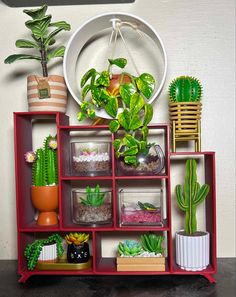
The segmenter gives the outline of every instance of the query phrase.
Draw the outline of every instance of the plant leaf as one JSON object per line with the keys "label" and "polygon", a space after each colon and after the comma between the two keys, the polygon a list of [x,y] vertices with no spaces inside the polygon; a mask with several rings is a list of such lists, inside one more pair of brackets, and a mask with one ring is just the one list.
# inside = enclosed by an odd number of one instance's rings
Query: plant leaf
{"label": "plant leaf", "polygon": [[90,78],[96,75],[96,71],[93,67],[92,69],[90,69],[85,73],[81,79],[81,80],[80,84],[81,88],[85,85],[89,78]]}
{"label": "plant leaf", "polygon": [[144,140],[146,140],[148,135],[149,130],[148,130],[147,126],[143,126],[141,130],[142,134]]}
{"label": "plant leaf", "polygon": [[35,35],[36,38],[41,39],[45,38],[46,36],[51,19],[52,16],[50,15],[48,15],[40,19],[31,20],[26,22],[25,24],[27,28],[28,28],[32,31],[33,35]]}
{"label": "plant leaf", "polygon": [[125,84],[120,86],[119,91],[120,95],[122,99],[125,103],[128,108],[130,105],[130,101],[131,97],[136,91],[136,90],[135,86],[131,83],[127,83]]}
{"label": "plant leaf", "polygon": [[113,96],[110,96],[110,98],[108,102],[105,106],[105,108],[104,106],[106,113],[107,111],[107,114],[114,118],[116,117],[118,109],[118,101],[117,97]]}
{"label": "plant leaf", "polygon": [[116,131],[119,129],[120,125],[118,121],[119,120],[112,120],[109,124],[109,129],[111,132],[112,133],[118,132]]}
{"label": "plant leaf", "polygon": [[153,109],[152,105],[148,104],[145,104],[144,109],[144,114],[143,125],[146,126],[147,126],[152,119],[153,115]]}
{"label": "plant leaf", "polygon": [[115,65],[119,67],[120,68],[124,68],[126,66],[127,62],[127,60],[123,58],[118,58],[116,59],[108,59],[108,60],[110,64],[111,65]]}
{"label": "plant leaf", "polygon": [[129,126],[131,117],[130,113],[127,109],[123,109],[125,110],[118,115],[118,120],[121,126],[127,131],[129,130]]}
{"label": "plant leaf", "polygon": [[22,39],[20,39],[15,42],[16,47],[21,48],[39,48],[38,44],[34,42],[28,40]]}
{"label": "plant leaf", "polygon": [[18,60],[29,59],[39,60],[40,62],[41,58],[38,56],[29,55],[23,54],[13,54],[15,55],[11,55],[7,57],[4,61],[5,64],[10,64]]}
{"label": "plant leaf", "polygon": [[142,127],[142,122],[138,114],[134,114],[131,119],[129,127],[130,130],[137,130],[141,125]]}
{"label": "plant leaf", "polygon": [[83,88],[81,96],[82,96],[82,99],[85,99],[86,96],[89,91],[90,91],[91,87],[89,84],[87,85]]}
{"label": "plant leaf", "polygon": [[125,156],[124,161],[126,164],[133,165],[137,165],[137,159],[135,155],[133,156]]}
{"label": "plant leaf", "polygon": [[127,133],[123,139],[124,144],[129,147],[134,146],[136,145],[136,147],[139,143],[139,141],[135,139],[132,135],[128,134]]}
{"label": "plant leaf", "polygon": [[136,155],[138,153],[138,149],[137,145],[135,146],[131,146],[133,147],[128,148],[124,151],[123,155],[126,156]]}
{"label": "plant leaf", "polygon": [[31,17],[33,18],[31,19],[38,19],[44,17],[48,7],[45,3],[44,5],[39,8],[35,9],[28,10],[28,9],[23,10],[23,12]]}
{"label": "plant leaf", "polygon": [[145,103],[143,97],[139,94],[137,92],[133,94],[130,101],[130,110],[131,114],[136,114],[141,110]]}
{"label": "plant leaf", "polygon": [[50,27],[56,27],[66,31],[70,31],[71,29],[70,23],[69,25],[67,22],[63,21],[57,21],[59,22],[50,23]]}
{"label": "plant leaf", "polygon": [[147,73],[143,73],[138,77],[136,81],[137,85],[138,88],[141,93],[148,99],[150,98],[154,90],[155,86],[155,81],[152,75],[151,75]]}
{"label": "plant leaf", "polygon": [[121,144],[121,140],[119,139],[115,139],[113,142],[113,146],[116,151],[118,151],[120,148]]}
{"label": "plant leaf", "polygon": [[60,47],[49,53],[48,54],[48,60],[53,59],[51,58],[62,57],[64,56],[65,49],[65,46],[60,46]]}
{"label": "plant leaf", "polygon": [[101,85],[107,87],[110,85],[110,79],[109,72],[107,71],[103,71],[96,81],[97,86],[98,85]]}

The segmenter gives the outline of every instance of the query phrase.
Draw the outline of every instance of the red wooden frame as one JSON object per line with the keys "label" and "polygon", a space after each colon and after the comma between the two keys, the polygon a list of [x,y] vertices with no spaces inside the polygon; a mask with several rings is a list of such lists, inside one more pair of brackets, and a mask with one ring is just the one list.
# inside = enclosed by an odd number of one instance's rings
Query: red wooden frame
{"label": "red wooden frame", "polygon": [[[14,115],[14,138],[15,160],[16,186],[16,202],[18,246],[18,272],[21,276],[18,282],[25,282],[31,275],[97,275],[119,275],[123,274],[128,275],[175,275],[179,274],[184,275],[201,275],[207,278],[211,282],[216,282],[213,276],[216,272],[216,207],[215,172],[215,156],[214,152],[195,153],[170,153],[169,142],[169,124],[153,124],[148,127],[152,130],[161,130],[163,134],[164,140],[165,165],[166,173],[160,176],[117,176],[114,150],[112,148],[112,173],[110,176],[88,177],[71,176],[69,165],[69,153],[70,131],[105,131],[110,129],[106,125],[94,126],[70,126],[68,116],[55,112],[16,112]],[[205,180],[210,185],[211,191],[206,203],[207,214],[206,228],[211,234],[211,253],[210,265],[206,270],[198,272],[189,272],[178,268],[175,263],[172,238],[171,192],[170,177],[171,159],[181,155],[186,156],[203,156],[205,164]],[[28,151],[32,150],[32,121],[36,119],[38,120],[49,119],[54,119],[57,130],[58,147],[59,173],[59,212],[60,218],[58,226],[46,227],[37,226],[33,219],[34,213],[30,198],[31,174],[31,168],[24,162],[24,153]],[[40,270],[28,271],[26,265],[24,254],[24,249],[27,244],[31,242],[40,235],[56,232],[63,234],[69,231],[83,231],[91,233],[92,241],[93,266],[89,269],[81,271],[44,271]],[[116,267],[115,258],[103,258],[101,252],[101,241],[102,235],[106,232],[141,232],[148,231],[165,232],[167,235],[167,245],[168,255],[166,259],[166,271],[162,272],[120,272],[116,271]],[[120,227],[117,216],[118,212],[117,205],[117,193],[119,181],[128,180],[138,180],[143,181],[148,180],[157,181],[165,178],[166,184],[166,189],[167,221],[163,227]],[[113,198],[113,224],[94,228],[76,225],[72,221],[69,208],[72,183],[87,181],[93,183],[98,181],[108,183],[112,190]],[[114,140],[113,134],[110,141]]]}

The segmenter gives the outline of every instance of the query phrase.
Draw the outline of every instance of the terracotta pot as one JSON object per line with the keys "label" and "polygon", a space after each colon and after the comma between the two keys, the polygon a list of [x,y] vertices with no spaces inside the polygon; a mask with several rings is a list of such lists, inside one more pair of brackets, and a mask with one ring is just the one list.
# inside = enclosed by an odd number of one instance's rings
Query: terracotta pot
{"label": "terracotta pot", "polygon": [[57,214],[56,211],[58,207],[58,186],[32,186],[31,189],[31,195],[33,206],[40,212],[37,220],[37,224],[40,225],[56,225],[58,222]]}
{"label": "terracotta pot", "polygon": [[27,77],[27,89],[28,109],[30,112],[39,111],[53,111],[65,113],[66,112],[67,98],[67,89],[63,76],[53,75],[46,77],[40,77],[35,75],[31,75]]}

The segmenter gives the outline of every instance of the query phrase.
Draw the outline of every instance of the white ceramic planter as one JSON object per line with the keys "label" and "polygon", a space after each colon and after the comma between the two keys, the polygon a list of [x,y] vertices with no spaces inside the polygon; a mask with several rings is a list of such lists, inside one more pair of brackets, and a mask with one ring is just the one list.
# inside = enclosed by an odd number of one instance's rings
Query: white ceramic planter
{"label": "white ceramic planter", "polygon": [[55,262],[57,259],[57,249],[56,242],[55,244],[47,245],[43,246],[39,257],[38,260],[40,262]]}
{"label": "white ceramic planter", "polygon": [[178,266],[182,269],[189,271],[200,271],[205,269],[209,264],[209,237],[210,237],[208,232],[200,232],[204,234],[201,234],[193,236],[185,235],[183,231],[181,231],[176,233],[176,262]]}
{"label": "white ceramic planter", "polygon": [[[28,108],[30,112],[41,111],[53,111],[65,113],[67,104],[67,88],[63,76],[53,75],[46,77],[39,77],[35,75],[31,75],[27,77],[27,90]],[[39,93],[40,84],[42,87],[46,84],[50,90],[50,96],[45,98],[40,98]]]}

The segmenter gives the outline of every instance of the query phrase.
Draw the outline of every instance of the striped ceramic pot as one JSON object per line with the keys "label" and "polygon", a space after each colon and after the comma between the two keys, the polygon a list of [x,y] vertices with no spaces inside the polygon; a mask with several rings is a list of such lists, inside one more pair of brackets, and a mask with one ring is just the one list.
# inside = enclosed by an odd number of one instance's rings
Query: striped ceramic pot
{"label": "striped ceramic pot", "polygon": [[63,76],[53,75],[46,77],[40,77],[35,75],[31,75],[27,77],[27,90],[28,108],[30,112],[41,111],[53,111],[65,113],[66,112],[67,98],[67,89]]}
{"label": "striped ceramic pot", "polygon": [[56,243],[52,244],[46,245],[43,246],[38,259],[39,262],[56,262],[57,260],[57,247]]}

